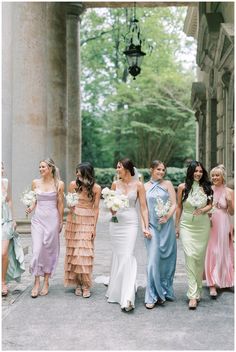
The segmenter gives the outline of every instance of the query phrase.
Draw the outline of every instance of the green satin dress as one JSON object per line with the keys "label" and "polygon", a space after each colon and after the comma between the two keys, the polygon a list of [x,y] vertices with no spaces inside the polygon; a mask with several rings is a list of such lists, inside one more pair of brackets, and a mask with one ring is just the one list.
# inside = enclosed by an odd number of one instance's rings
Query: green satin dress
{"label": "green satin dress", "polygon": [[[182,241],[185,257],[185,264],[188,280],[188,288],[187,297],[190,299],[200,299],[202,288],[202,279],[204,267],[205,255],[209,237],[210,227],[210,221],[208,216],[206,213],[194,216],[193,213],[195,209],[205,207],[207,204],[207,196],[199,186],[199,183],[194,181],[193,185],[188,198],[183,203],[183,209],[180,224],[180,237]],[[198,200],[194,204],[194,197]]]}

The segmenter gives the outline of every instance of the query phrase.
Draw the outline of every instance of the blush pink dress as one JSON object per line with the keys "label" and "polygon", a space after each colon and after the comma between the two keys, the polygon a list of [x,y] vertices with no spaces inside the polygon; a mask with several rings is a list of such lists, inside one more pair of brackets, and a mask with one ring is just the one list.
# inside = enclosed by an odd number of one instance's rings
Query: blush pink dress
{"label": "blush pink dress", "polygon": [[214,195],[213,204],[215,205],[213,214],[212,215],[212,225],[205,260],[205,275],[208,286],[216,286],[220,288],[225,288],[234,286],[234,251],[232,238],[230,235],[231,227],[230,220],[230,216],[227,211],[226,193],[225,186],[223,185],[219,187],[213,186]]}

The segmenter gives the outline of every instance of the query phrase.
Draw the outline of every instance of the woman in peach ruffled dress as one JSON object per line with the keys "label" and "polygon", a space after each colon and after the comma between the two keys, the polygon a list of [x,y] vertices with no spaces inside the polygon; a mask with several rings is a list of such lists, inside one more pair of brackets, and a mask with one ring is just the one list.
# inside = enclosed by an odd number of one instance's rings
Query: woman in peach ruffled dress
{"label": "woman in peach ruffled dress", "polygon": [[213,211],[211,216],[212,224],[211,231],[206,254],[205,263],[205,273],[207,284],[209,287],[211,298],[217,298],[217,292],[216,288],[228,288],[234,286],[234,266],[233,243],[233,238],[230,216],[234,214],[234,202],[233,191],[225,185],[226,179],[226,173],[223,165],[219,165],[211,170],[210,174],[213,185],[212,187],[214,192],[213,199]]}
{"label": "woman in peach ruffled dress", "polygon": [[99,210],[99,204],[101,193],[101,187],[95,183],[94,170],[92,164],[85,162],[80,164],[76,168],[76,173],[77,179],[71,182],[69,186],[68,192],[73,193],[77,193],[78,197],[78,202],[75,206],[71,207],[67,218],[65,232],[66,245],[65,268],[64,285],[75,287],[75,295],[87,298],[91,295],[90,290],[92,283],[92,276],[94,253],[94,241],[96,234],[96,226]]}

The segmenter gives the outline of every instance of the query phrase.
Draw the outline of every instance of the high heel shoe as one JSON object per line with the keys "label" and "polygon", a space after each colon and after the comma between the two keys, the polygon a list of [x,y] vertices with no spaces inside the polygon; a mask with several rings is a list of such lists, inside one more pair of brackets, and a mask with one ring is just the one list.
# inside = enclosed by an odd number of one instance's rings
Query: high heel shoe
{"label": "high heel shoe", "polygon": [[197,300],[195,299],[190,299],[189,301],[189,305],[188,306],[190,310],[195,310],[197,307]]}
{"label": "high heel shoe", "polygon": [[40,292],[39,295],[42,296],[46,296],[49,292],[49,286],[44,287],[46,286],[44,286]]}
{"label": "high heel shoe", "polygon": [[147,309],[153,309],[155,305],[155,303],[146,303],[145,305]]}
{"label": "high heel shoe", "polygon": [[82,296],[82,289],[79,285],[78,287],[76,287],[75,291],[75,295],[80,296]]}
{"label": "high heel shoe", "polygon": [[8,294],[8,289],[6,285],[2,285],[2,297],[6,297]]}
{"label": "high heel shoe", "polygon": [[33,298],[37,298],[39,293],[39,289],[33,288],[31,292],[31,297]]}
{"label": "high heel shoe", "polygon": [[215,287],[211,287],[213,288],[210,288],[210,296],[212,299],[216,299],[218,294]]}
{"label": "high heel shoe", "polygon": [[91,295],[90,290],[87,288],[83,288],[83,297],[85,298],[89,298]]}
{"label": "high heel shoe", "polygon": [[129,303],[127,307],[125,307],[125,311],[128,312],[134,309],[134,308],[129,300],[128,303]]}

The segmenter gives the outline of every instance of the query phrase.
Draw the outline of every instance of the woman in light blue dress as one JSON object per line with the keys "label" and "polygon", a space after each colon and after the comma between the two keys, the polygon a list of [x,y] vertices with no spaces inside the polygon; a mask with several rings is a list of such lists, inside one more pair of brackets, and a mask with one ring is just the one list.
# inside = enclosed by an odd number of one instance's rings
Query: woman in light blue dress
{"label": "woman in light blue dress", "polygon": [[176,251],[177,251],[175,230],[173,217],[176,207],[176,194],[172,183],[168,180],[163,180],[166,170],[166,168],[163,162],[155,160],[151,163],[151,180],[145,184],[147,202],[149,213],[149,229],[152,235],[151,239],[144,238],[147,250],[148,261],[147,270],[147,284],[145,296],[145,300],[146,308],[151,309],[157,304],[155,303],[162,304],[167,300],[174,300],[173,280],[176,266]]}

